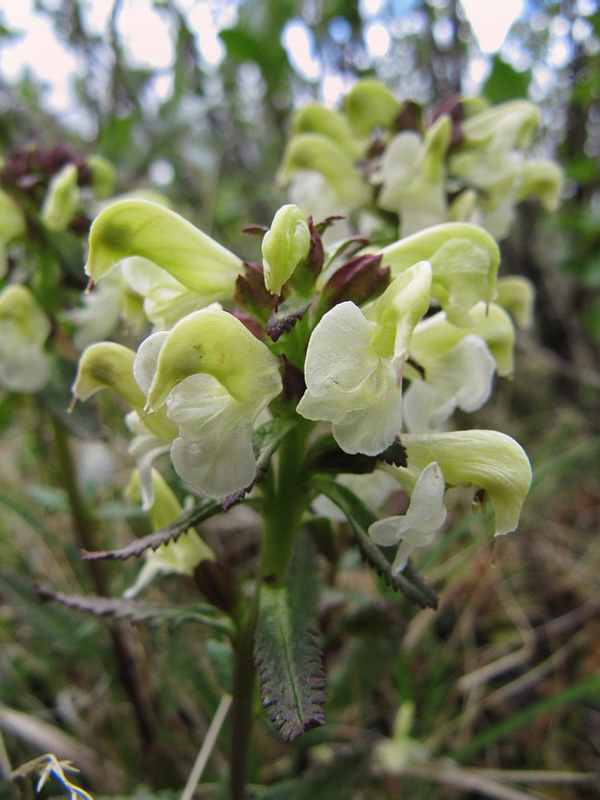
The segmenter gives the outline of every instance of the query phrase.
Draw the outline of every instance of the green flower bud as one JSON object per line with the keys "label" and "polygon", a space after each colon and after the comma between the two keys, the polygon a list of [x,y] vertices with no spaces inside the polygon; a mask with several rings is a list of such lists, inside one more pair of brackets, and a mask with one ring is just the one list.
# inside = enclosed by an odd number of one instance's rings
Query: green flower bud
{"label": "green flower bud", "polygon": [[402,105],[394,96],[387,87],[375,80],[367,79],[357,82],[345,98],[344,109],[356,134],[360,136],[368,136],[376,126],[380,126],[384,128],[390,128],[393,122],[401,111]]}
{"label": "green flower bud", "polygon": [[297,266],[307,258],[309,251],[311,238],[306,216],[296,205],[288,204],[280,208],[275,215],[270,229],[265,235],[262,242],[262,250],[265,286],[271,294],[280,295],[283,284],[289,280]]}
{"label": "green flower bud", "polygon": [[25,219],[20,209],[10,196],[0,189],[0,277],[4,276],[6,272],[6,260],[5,247],[10,240],[24,233],[25,229]]}
{"label": "green flower bud", "polygon": [[58,231],[65,230],[76,214],[79,204],[80,196],[77,167],[71,163],[64,166],[52,179],[49,184],[43,203],[41,211],[41,218],[47,227],[52,230]]}
{"label": "green flower bud", "polygon": [[105,158],[99,155],[92,155],[86,158],[86,165],[90,170],[92,174],[92,186],[98,198],[106,198],[113,194],[116,182],[116,173],[112,164]]}

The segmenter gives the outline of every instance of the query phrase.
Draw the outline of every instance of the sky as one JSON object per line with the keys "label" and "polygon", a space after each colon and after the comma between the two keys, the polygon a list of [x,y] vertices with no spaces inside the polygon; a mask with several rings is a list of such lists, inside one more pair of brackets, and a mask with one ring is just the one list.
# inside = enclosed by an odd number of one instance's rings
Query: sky
{"label": "sky", "polygon": [[[46,102],[52,110],[75,114],[70,86],[71,77],[78,69],[77,59],[58,43],[47,18],[32,11],[33,0],[11,0],[0,5],[6,27],[22,32],[19,38],[2,48],[2,71],[10,79],[17,79],[27,67],[39,78],[49,81]],[[135,63],[156,68],[169,67],[173,58],[172,39],[162,17],[154,11],[148,0],[124,0],[118,23],[121,35]],[[235,0],[177,0],[178,7],[187,12],[191,29],[199,32],[198,45],[207,66],[218,64],[224,54],[217,30],[235,24]],[[500,48],[511,25],[523,10],[523,0],[461,0],[483,54],[494,53]],[[289,23],[284,32],[283,42],[295,67],[308,78],[317,79],[319,66],[311,53],[310,29],[299,19]],[[373,58],[384,57],[390,44],[390,33],[376,18],[383,0],[360,0],[362,16],[365,20],[364,35],[366,45]],[[104,33],[114,0],[81,0],[83,18],[91,32]],[[323,85],[323,101],[333,106],[347,87],[341,86],[334,76],[328,76]],[[475,61],[473,79],[475,83],[483,78],[484,65]],[[336,35],[345,36],[341,26]],[[405,1],[407,10],[412,3]]]}

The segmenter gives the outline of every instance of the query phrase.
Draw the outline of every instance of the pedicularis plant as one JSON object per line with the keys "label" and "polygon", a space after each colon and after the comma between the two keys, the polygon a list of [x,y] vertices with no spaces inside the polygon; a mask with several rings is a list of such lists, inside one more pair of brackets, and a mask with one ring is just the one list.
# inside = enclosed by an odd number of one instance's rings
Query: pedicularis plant
{"label": "pedicularis plant", "polygon": [[[413,103],[400,103],[381,85],[365,80],[351,91],[341,113],[312,105],[297,113],[280,174],[294,202],[279,208],[268,228],[252,227],[249,232],[262,236],[262,264],[245,261],[160,203],[128,198],[108,205],[92,223],[86,272],[91,284],[125,286],[143,300],[144,313],[153,330],[135,351],[115,342],[95,342],[82,351],[73,396],[83,402],[103,388],[113,389],[131,409],[126,419],[132,435],[130,450],[135,466],[128,491],[150,515],[157,532],[118,551],[85,554],[87,559],[144,555],[144,566],[124,601],[102,601],[121,613],[157,574],[173,571],[193,576],[206,601],[189,614],[229,636],[233,652],[231,760],[231,796],[243,797],[257,670],[263,707],[285,741],[324,723],[325,680],[314,622],[318,590],[317,566],[311,541],[325,553],[316,519],[347,519],[362,555],[391,587],[422,607],[436,607],[437,598],[412,565],[412,552],[429,545],[446,521],[445,492],[451,486],[467,487],[475,506],[493,505],[496,536],[515,530],[531,478],[529,460],[517,441],[495,430],[451,430],[449,420],[455,410],[476,411],[490,398],[494,376],[512,373],[515,322],[527,321],[532,289],[520,278],[498,280],[499,250],[494,238],[505,235],[517,201],[534,194],[552,208],[558,195],[560,173],[552,162],[528,158],[524,151],[537,125],[537,110],[524,100],[489,109],[480,101],[455,101],[427,114]],[[244,502],[260,516],[260,568],[242,584],[202,539],[201,522]],[[176,474],[199,502],[185,513],[153,461],[168,452]],[[404,492],[405,513],[385,515],[387,497]],[[106,313],[114,315],[123,291],[106,299]],[[94,600],[62,598],[73,605],[94,610]]]}

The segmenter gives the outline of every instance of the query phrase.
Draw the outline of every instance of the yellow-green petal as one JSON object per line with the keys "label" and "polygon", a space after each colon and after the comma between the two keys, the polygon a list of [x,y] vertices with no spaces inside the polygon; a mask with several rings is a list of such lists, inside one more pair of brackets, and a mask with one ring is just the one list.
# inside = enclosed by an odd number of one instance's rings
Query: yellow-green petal
{"label": "yellow-green petal", "polygon": [[90,232],[90,250],[85,272],[94,281],[98,281],[123,259],[133,255],[141,256],[155,263],[187,288],[216,300],[232,297],[236,279],[243,266],[243,261],[179,215],[162,206],[143,200],[123,200],[106,207],[93,222]]}
{"label": "yellow-green petal", "polygon": [[530,463],[524,450],[514,439],[500,432],[491,430],[472,430],[425,434],[403,434],[402,441],[407,450],[408,470],[414,475],[419,474],[431,461],[437,461],[442,470],[447,485],[473,484],[485,490],[494,505],[495,515],[495,535],[505,534],[517,529],[522,506],[530,486],[532,475]]}

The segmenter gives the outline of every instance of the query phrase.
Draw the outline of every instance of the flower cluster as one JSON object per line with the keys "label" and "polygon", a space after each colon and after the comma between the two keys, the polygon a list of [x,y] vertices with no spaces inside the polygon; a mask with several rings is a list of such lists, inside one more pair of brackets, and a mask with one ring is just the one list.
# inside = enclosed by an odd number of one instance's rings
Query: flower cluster
{"label": "flower cluster", "polygon": [[[376,231],[378,235],[408,235],[444,221],[467,221],[483,227],[499,240],[508,234],[519,201],[536,196],[548,210],[557,206],[562,174],[556,162],[527,154],[539,122],[539,109],[527,100],[517,100],[488,108],[481,99],[455,99],[427,111],[413,102],[399,102],[385,86],[373,80],[361,80],[346,95],[343,110],[338,112],[313,104],[297,111],[292,123],[292,133],[280,172],[280,180],[289,186],[290,197],[316,218],[340,212],[355,220],[362,231]],[[390,215],[399,222],[394,231],[384,230]]]}
{"label": "flower cluster", "polygon": [[[332,224],[332,219],[317,224],[293,203],[280,208],[262,241],[263,264],[245,262],[173,212],[149,201],[128,199],[108,206],[92,223],[87,275],[100,284],[123,259],[138,258],[139,288],[146,287],[143,304],[154,330],[134,351],[112,342],[93,344],[83,352],[73,391],[83,401],[105,386],[114,389],[132,408],[127,421],[134,435],[130,450],[137,462],[139,490],[145,509],[157,509],[155,457],[168,451],[176,472],[189,489],[204,497],[233,502],[247,492],[261,495],[261,478],[268,466],[261,445],[264,428],[284,419],[283,430],[308,429],[304,449],[295,451],[300,479],[307,483],[309,466],[318,472],[322,429],[328,424],[339,455],[336,471],[342,483],[358,457],[368,457],[371,472],[390,478],[411,497],[406,514],[376,521],[368,531],[376,544],[399,545],[393,571],[403,570],[413,549],[428,543],[445,522],[444,494],[448,486],[469,485],[478,504],[489,497],[495,509],[497,534],[515,530],[531,476],[528,458],[515,440],[495,431],[446,431],[447,421],[456,408],[474,412],[490,397],[494,375],[511,373],[514,324],[506,310],[496,302],[499,251],[490,234],[463,221],[432,226],[378,250],[355,238],[340,242],[328,254],[321,236]],[[401,440],[407,460],[390,465],[385,454]],[[320,499],[306,490],[305,506]],[[161,314],[156,316],[156,298],[160,296]],[[514,306],[519,286],[510,293]]]}

